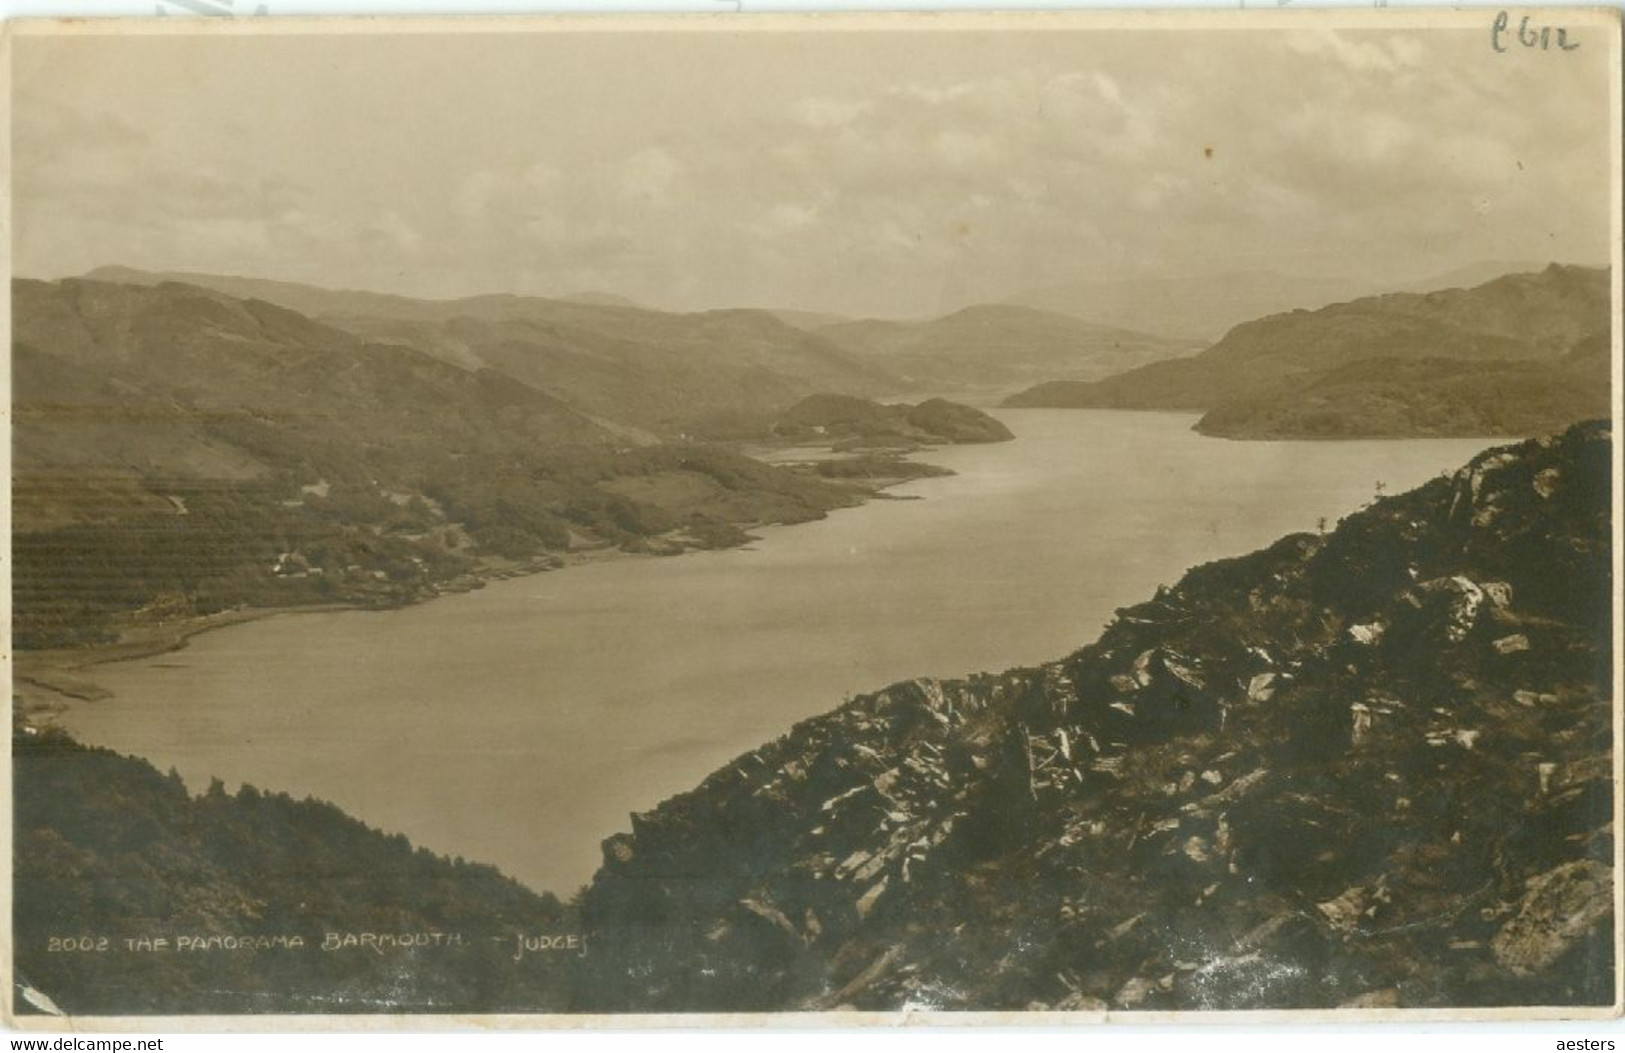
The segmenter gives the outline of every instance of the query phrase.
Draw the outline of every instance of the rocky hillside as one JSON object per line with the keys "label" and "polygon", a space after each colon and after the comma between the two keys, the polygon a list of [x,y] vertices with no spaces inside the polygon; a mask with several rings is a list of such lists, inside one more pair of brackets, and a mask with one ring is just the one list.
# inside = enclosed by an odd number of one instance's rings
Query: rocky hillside
{"label": "rocky hillside", "polygon": [[912,681],[856,699],[738,760],[605,842],[605,863],[584,899],[584,921],[599,951],[584,960],[583,1009],[1229,1009],[1293,1007],[1610,1004],[1614,987],[1609,471],[1612,442],[1603,425],[1585,425],[1554,438],[1488,451],[1458,472],[1349,516],[1330,534],[1289,536],[1261,552],[1196,568],[1147,602],[1121,610],[1099,641],[1052,665],[957,681]]}
{"label": "rocky hillside", "polygon": [[[1218,411],[1205,430],[1240,437],[1355,435],[1520,434],[1516,427],[1531,422],[1538,430],[1561,427],[1596,414],[1594,393],[1600,388],[1606,407],[1607,357],[1567,358],[1587,341],[1606,340],[1609,329],[1609,281],[1606,269],[1553,265],[1538,273],[1509,275],[1469,289],[1450,289],[1423,294],[1396,293],[1267,317],[1232,328],[1218,344],[1191,358],[1153,364],[1093,383],[1059,381],[1042,384],[1011,397],[1006,405],[1079,408],[1194,409]],[[1373,362],[1447,360],[1460,364],[1454,375],[1419,377],[1417,392],[1382,389],[1344,371],[1371,372]],[[1520,404],[1519,387],[1530,383],[1553,397],[1533,412]],[[1314,403],[1311,411],[1294,416],[1289,404],[1305,397]],[[1470,366],[1486,380],[1461,380]]]}

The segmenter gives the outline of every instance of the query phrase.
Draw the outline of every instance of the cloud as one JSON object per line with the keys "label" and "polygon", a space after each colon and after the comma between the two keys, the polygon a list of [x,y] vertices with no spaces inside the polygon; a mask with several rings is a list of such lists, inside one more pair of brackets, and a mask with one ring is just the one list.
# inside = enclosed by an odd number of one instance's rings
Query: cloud
{"label": "cloud", "polygon": [[370,240],[377,240],[385,242],[402,252],[413,252],[423,244],[424,236],[416,227],[396,212],[391,211],[372,221],[366,226],[366,234]]}
{"label": "cloud", "polygon": [[649,147],[625,159],[619,166],[618,182],[622,195],[648,203],[663,203],[669,200],[670,192],[682,169],[681,165],[666,151],[658,147]]}
{"label": "cloud", "polygon": [[563,178],[559,169],[545,161],[538,161],[527,165],[474,170],[464,177],[456,193],[454,207],[458,216],[464,219],[521,219],[535,217],[551,208]]}
{"label": "cloud", "polygon": [[[701,34],[632,64],[610,36],[551,53],[556,77],[517,76],[546,45],[527,43],[527,65],[479,61],[458,81],[422,76],[422,56],[445,42],[403,40],[379,49],[367,81],[281,45],[250,43],[210,81],[199,56],[161,68],[146,60],[62,74],[48,43],[27,41],[14,116],[16,257],[23,270],[54,274],[110,261],[243,272],[437,295],[504,289],[547,293],[606,287],[654,303],[807,305],[854,313],[924,314],[953,297],[995,299],[1019,289],[1118,272],[1195,273],[1267,265],[1375,275],[1443,269],[1478,258],[1582,257],[1605,250],[1609,170],[1605,48],[1588,43],[1561,62],[1497,62],[1477,24],[1469,30],[1285,30],[1187,36],[1180,32],[1000,34],[765,34],[751,41],[748,71],[735,45]],[[295,105],[269,111],[232,93],[259,89],[278,99],[310,84],[307,97],[344,100],[325,111]],[[143,98],[122,89],[132,68],[142,74]]]}
{"label": "cloud", "polygon": [[747,227],[751,232],[765,238],[774,238],[803,231],[814,226],[820,215],[818,204],[811,202],[783,202],[774,205]]}
{"label": "cloud", "polygon": [[822,97],[810,97],[800,100],[794,107],[794,118],[802,124],[817,129],[845,126],[873,110],[874,102],[867,100],[847,100]]}
{"label": "cloud", "polygon": [[1420,65],[1425,59],[1425,49],[1414,36],[1402,36],[1389,33],[1375,40],[1369,35],[1357,38],[1334,29],[1322,29],[1290,34],[1287,39],[1287,46],[1300,54],[1321,58],[1330,58],[1349,71],[1361,74],[1377,73],[1391,75]]}
{"label": "cloud", "polygon": [[963,169],[987,169],[999,160],[999,149],[991,135],[969,133],[952,129],[938,132],[931,144],[931,153],[938,162],[949,167]]}

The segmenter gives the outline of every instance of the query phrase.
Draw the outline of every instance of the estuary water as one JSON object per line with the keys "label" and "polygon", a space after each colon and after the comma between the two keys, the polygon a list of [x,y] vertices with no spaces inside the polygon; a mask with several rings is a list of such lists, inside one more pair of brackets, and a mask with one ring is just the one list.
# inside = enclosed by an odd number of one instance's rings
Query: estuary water
{"label": "estuary water", "polygon": [[628,827],[628,815],[695,785],[718,766],[851,696],[912,676],[948,677],[1055,659],[1095,639],[1116,608],[1141,600],[1192,565],[1253,550],[1289,532],[1315,529],[1371,501],[1379,481],[1393,494],[1461,465],[1492,440],[1236,442],[1197,436],[1192,415],[1078,410],[994,410],[1018,437],[1012,443],[935,449],[919,456],[958,474],[901,485],[884,498],[807,525],[765,528],[748,548],[663,558],[630,556],[516,580],[394,611],[283,615],[202,635],[179,653],[97,667],[91,675],[115,697],[73,706],[63,721],[84,740],[176,767],[196,791],[212,778],[330,800],[358,818],[438,852],[494,864],[532,887],[569,895],[597,869],[602,838]]}

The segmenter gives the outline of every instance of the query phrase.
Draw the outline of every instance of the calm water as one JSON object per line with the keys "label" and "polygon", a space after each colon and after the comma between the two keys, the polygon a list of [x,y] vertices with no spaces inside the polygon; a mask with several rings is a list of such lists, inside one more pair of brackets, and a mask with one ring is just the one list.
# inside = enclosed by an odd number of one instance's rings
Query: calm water
{"label": "calm water", "polygon": [[692,786],[725,761],[855,694],[915,675],[951,676],[1056,658],[1094,639],[1117,607],[1140,600],[1193,564],[1244,552],[1360,507],[1381,479],[1395,493],[1462,464],[1488,440],[1250,444],[1197,437],[1188,415],[1009,409],[997,413],[1018,436],[1013,443],[932,451],[925,459],[954,468],[956,477],[918,481],[893,491],[919,500],[877,501],[812,524],[768,529],[749,549],[610,562],[506,582],[399,611],[284,616],[204,635],[180,653],[99,668],[94,675],[116,698],[75,708],[65,720],[84,739],[177,767],[196,790],[211,776],[331,800],[358,817],[434,850],[496,864],[531,885],[568,894],[597,868],[601,838],[627,827],[627,815]]}

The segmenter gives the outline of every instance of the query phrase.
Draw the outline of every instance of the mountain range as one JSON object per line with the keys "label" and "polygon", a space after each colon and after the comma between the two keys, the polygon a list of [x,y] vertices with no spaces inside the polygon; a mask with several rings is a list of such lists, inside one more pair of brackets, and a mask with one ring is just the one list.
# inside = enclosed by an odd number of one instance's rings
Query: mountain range
{"label": "mountain range", "polygon": [[1004,302],[1067,314],[1090,321],[1210,343],[1237,324],[1271,314],[1314,307],[1387,292],[1421,292],[1477,285],[1506,274],[1538,269],[1539,263],[1485,260],[1417,279],[1376,282],[1344,276],[1321,276],[1266,269],[1223,272],[1203,275],[1107,278],[1047,286],[1011,294]]}
{"label": "mountain range", "polygon": [[893,373],[912,389],[930,391],[1007,390],[1045,379],[1095,380],[1152,362],[1193,354],[1203,346],[1199,341],[1171,339],[1089,322],[1062,313],[1012,305],[975,305],[932,320],[911,322],[869,319],[817,327],[816,333],[848,353]]}
{"label": "mountain range", "polygon": [[422,300],[377,293],[330,290],[294,283],[198,274],[163,274],[103,267],[87,278],[148,286],[173,280],[237,297],[278,304],[331,327],[371,341],[405,346],[465,370],[494,369],[605,421],[653,435],[675,436],[712,414],[786,407],[806,395],[829,391],[861,395],[889,394],[902,388],[898,379],[761,310],[726,310],[680,315],[625,305],[599,295],[586,300],[493,295],[450,300]]}
{"label": "mountain range", "polygon": [[938,319],[920,321],[842,320],[812,312],[731,309],[678,313],[645,309],[603,294],[563,299],[508,295],[426,300],[249,278],[103,267],[85,277],[127,284],[186,283],[247,299],[262,299],[368,339],[404,344],[463,368],[496,368],[590,412],[624,424],[664,433],[681,432],[708,418],[748,410],[782,408],[809,394],[834,393],[870,397],[909,393],[1006,392],[1049,378],[1094,379],[1167,357],[1193,353],[1202,345],[1096,325],[1063,314],[1001,305],[975,305]]}
{"label": "mountain range", "polygon": [[[733,449],[606,418],[491,366],[465,367],[413,347],[324,324],[285,307],[183,283],[125,284],[69,278],[55,283],[19,280],[13,286],[13,536],[15,637],[24,650],[106,643],[132,628],[178,624],[244,607],[322,603],[395,604],[478,583],[483,574],[552,567],[565,554],[607,548],[666,552],[741,543],[752,524],[808,520],[861,500],[885,481],[930,470],[895,458],[885,473],[835,478],[812,467],[767,465]],[[738,372],[759,373],[787,399],[798,386],[756,366]],[[729,397],[750,399],[741,380]]]}
{"label": "mountain range", "polygon": [[1608,270],[1555,265],[1538,272],[1506,275],[1468,289],[1388,294],[1274,315],[1235,326],[1216,345],[1191,358],[1155,363],[1093,383],[1053,381],[1007,398],[1008,406],[1207,410],[1197,429],[1210,434],[1249,438],[1451,434],[1530,434],[1606,413],[1609,402],[1608,335],[1611,317]]}

